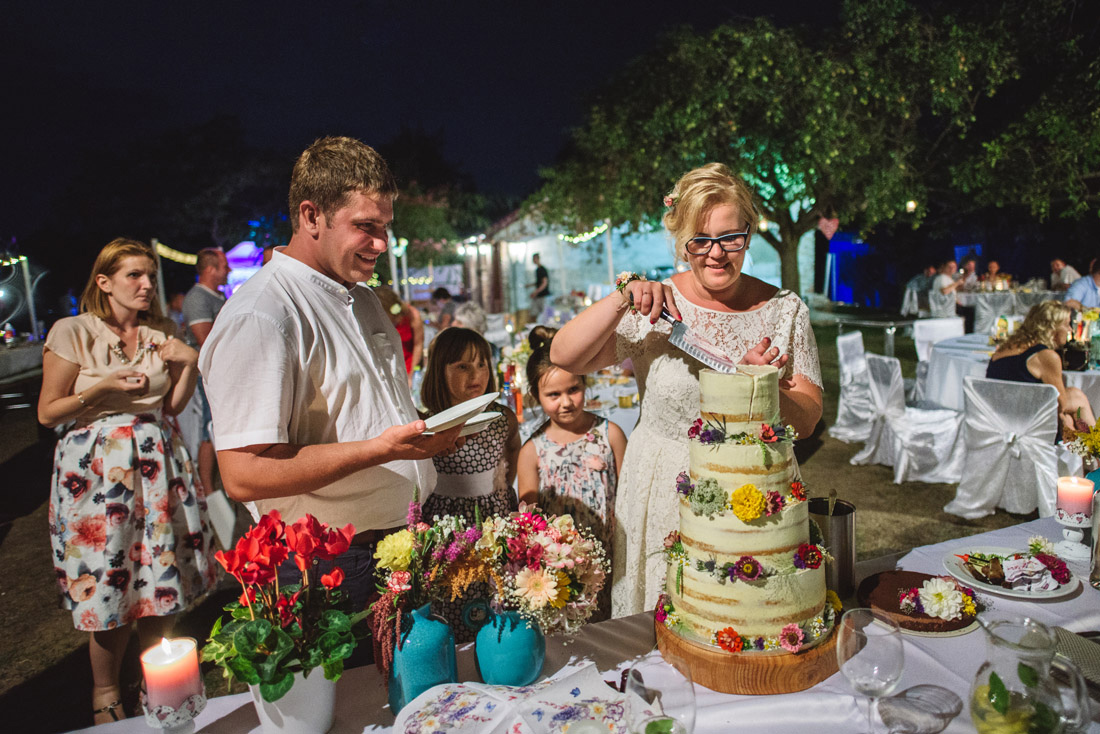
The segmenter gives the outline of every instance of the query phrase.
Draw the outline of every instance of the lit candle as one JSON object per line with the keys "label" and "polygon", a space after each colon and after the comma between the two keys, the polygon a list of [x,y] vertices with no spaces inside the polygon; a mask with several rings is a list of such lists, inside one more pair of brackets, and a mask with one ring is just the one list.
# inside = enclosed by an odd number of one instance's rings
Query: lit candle
{"label": "lit candle", "polygon": [[196,641],[191,638],[177,638],[170,640],[162,638],[161,644],[150,648],[141,655],[141,660],[146,686],[149,710],[162,705],[178,710],[189,696],[202,693],[202,681],[196,649]]}
{"label": "lit candle", "polygon": [[1068,477],[1059,477],[1057,485],[1057,507],[1068,515],[1082,513],[1086,518],[1091,516],[1091,506],[1094,488],[1094,482],[1084,478],[1072,476]]}

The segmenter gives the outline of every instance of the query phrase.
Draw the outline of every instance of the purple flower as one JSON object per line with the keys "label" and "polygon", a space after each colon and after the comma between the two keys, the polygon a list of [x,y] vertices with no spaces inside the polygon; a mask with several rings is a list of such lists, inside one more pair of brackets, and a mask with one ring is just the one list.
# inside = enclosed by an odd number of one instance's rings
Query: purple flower
{"label": "purple flower", "polygon": [[470,527],[463,534],[463,539],[466,544],[471,545],[475,544],[482,536],[481,530],[476,527]]}
{"label": "purple flower", "polygon": [[447,562],[454,562],[463,552],[463,546],[458,542],[453,542],[447,546],[445,554]]}
{"label": "purple flower", "polygon": [[703,566],[708,573],[713,573],[715,568],[716,564],[715,560],[711,559],[703,562]]}
{"label": "purple flower", "polygon": [[758,650],[765,650],[765,641],[763,637],[757,637],[753,642],[754,648]]}
{"label": "purple flower", "polygon": [[407,516],[407,526],[410,528],[414,527],[422,521],[421,511],[421,507],[419,503],[413,500],[409,505]]}
{"label": "purple flower", "polygon": [[686,496],[690,495],[693,488],[690,477],[687,472],[682,472],[677,476],[676,483],[676,491]]}
{"label": "purple flower", "polygon": [[731,569],[732,574],[737,578],[744,581],[753,581],[759,579],[763,573],[762,565],[753,556],[742,556],[733,565]]}

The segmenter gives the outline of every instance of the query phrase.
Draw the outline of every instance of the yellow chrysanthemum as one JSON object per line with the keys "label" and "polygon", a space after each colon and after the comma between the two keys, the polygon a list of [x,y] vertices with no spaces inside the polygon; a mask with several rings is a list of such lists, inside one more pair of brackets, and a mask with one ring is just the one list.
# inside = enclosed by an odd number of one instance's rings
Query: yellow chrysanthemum
{"label": "yellow chrysanthemum", "polygon": [[562,571],[558,571],[556,574],[557,587],[556,594],[549,602],[552,607],[559,609],[564,607],[568,601],[571,590],[569,585],[570,583],[569,577]]}
{"label": "yellow chrysanthemum", "polygon": [[965,616],[972,616],[976,614],[976,607],[973,598],[969,596],[964,596],[962,609]]}
{"label": "yellow chrysanthemum", "polygon": [[1097,321],[1100,317],[1100,309],[1096,308],[1090,308],[1082,311],[1082,319],[1087,322],[1092,322]]}
{"label": "yellow chrysanthemum", "polygon": [[749,522],[758,518],[763,513],[765,506],[765,496],[752,484],[746,484],[733,492],[730,502],[730,508],[742,522]]}
{"label": "yellow chrysanthemum", "polygon": [[388,535],[379,542],[374,557],[377,561],[377,566],[393,571],[400,571],[407,570],[412,557],[415,539],[414,533],[405,529]]}
{"label": "yellow chrysanthemum", "polygon": [[826,595],[826,601],[836,612],[840,612],[842,609],[842,603],[837,593],[832,590],[827,590]]}

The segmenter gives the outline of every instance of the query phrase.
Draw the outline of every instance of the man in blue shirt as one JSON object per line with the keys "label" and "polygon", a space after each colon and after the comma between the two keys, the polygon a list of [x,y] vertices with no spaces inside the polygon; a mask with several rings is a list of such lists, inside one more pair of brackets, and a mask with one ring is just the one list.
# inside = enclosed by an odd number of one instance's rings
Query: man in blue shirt
{"label": "man in blue shirt", "polygon": [[1066,292],[1064,302],[1070,307],[1078,311],[1090,308],[1100,308],[1100,258],[1092,262],[1089,275],[1084,276],[1075,281]]}

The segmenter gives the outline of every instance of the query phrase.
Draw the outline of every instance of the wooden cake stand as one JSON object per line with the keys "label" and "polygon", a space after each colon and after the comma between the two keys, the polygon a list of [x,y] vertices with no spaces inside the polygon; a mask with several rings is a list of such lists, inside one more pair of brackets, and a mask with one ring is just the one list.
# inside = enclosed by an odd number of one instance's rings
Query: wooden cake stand
{"label": "wooden cake stand", "polygon": [[788,693],[805,690],[826,679],[838,670],[835,627],[830,632],[828,638],[814,647],[795,654],[762,655],[756,654],[733,654],[697,644],[679,637],[661,623],[655,622],[655,632],[659,650],[668,662],[684,673],[683,665],[689,668],[692,681],[721,693],[760,695]]}

